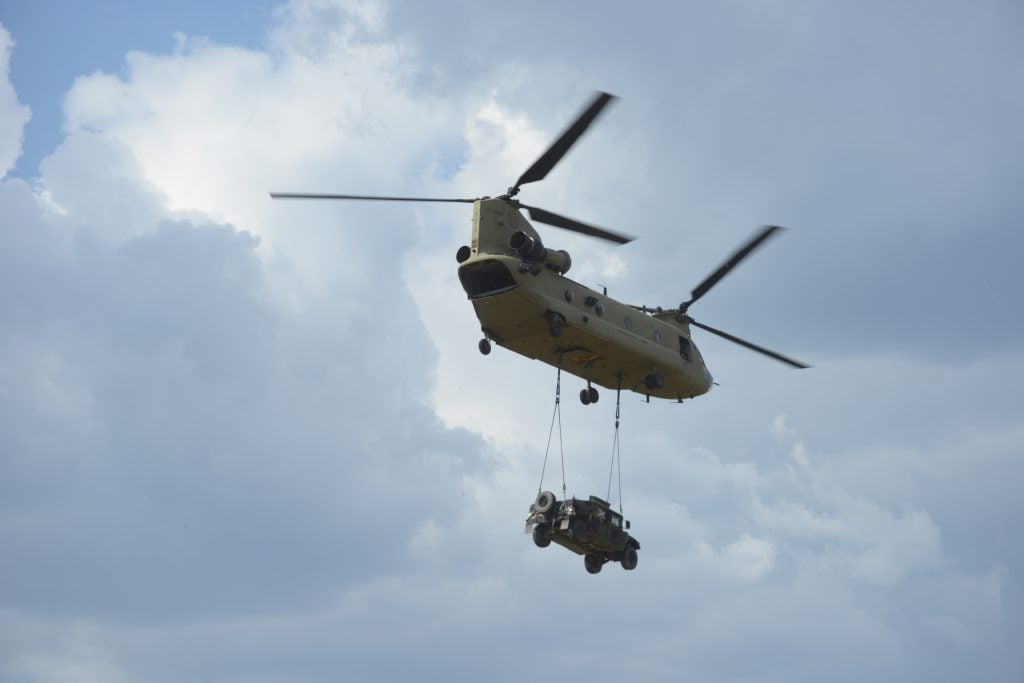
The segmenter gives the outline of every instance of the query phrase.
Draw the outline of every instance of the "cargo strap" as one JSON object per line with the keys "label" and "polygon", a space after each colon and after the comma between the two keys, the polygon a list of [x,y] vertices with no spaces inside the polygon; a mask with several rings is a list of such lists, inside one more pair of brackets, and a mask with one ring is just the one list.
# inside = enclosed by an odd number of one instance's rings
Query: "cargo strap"
{"label": "cargo strap", "polygon": [[563,445],[560,412],[560,383],[561,367],[559,366],[557,370],[556,386],[554,407],[551,425],[541,473],[540,481],[538,489],[538,494],[543,488],[543,483],[549,454],[556,421],[558,426],[560,455],[561,459],[562,481],[562,498],[564,501],[566,494],[564,450]]}
{"label": "cargo strap", "polygon": [[606,500],[611,501],[611,489],[613,472],[618,471],[618,484],[619,506],[620,514],[623,514],[622,501],[621,472],[620,440],[619,437],[620,415],[621,381],[621,372],[618,376],[618,382],[616,398],[615,422],[611,461],[609,476],[608,491]]}

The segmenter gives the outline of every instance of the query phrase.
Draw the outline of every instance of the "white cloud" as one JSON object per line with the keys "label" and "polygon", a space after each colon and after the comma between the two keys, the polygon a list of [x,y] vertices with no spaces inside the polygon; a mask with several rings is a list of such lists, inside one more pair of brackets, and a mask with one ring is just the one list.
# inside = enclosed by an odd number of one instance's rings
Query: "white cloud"
{"label": "white cloud", "polygon": [[744,532],[737,540],[727,545],[718,551],[707,545],[702,546],[704,550],[717,565],[727,574],[744,581],[756,581],[771,571],[774,566],[776,554],[776,549],[770,541],[753,537],[748,533]]}
{"label": "white cloud", "polygon": [[908,510],[901,514],[886,510],[876,502],[851,493],[835,478],[820,458],[810,456],[795,430],[786,425],[785,418],[780,416],[770,424],[774,436],[790,443],[790,454],[797,467],[778,471],[768,479],[778,481],[777,489],[784,493],[780,497],[772,484],[762,487],[754,499],[751,512],[755,519],[766,528],[801,539],[823,543],[833,548],[824,552],[848,567],[854,576],[869,582],[890,585],[911,576],[940,568],[943,560],[941,533],[929,514],[921,510]]}
{"label": "white cloud", "polygon": [[[274,221],[263,175],[258,186],[261,209],[232,203],[249,193],[245,151],[295,154],[284,137],[261,138],[236,126],[246,92],[226,85],[252,81],[274,88],[269,56],[187,41],[173,56],[133,54],[127,80],[99,74],[80,79],[67,98],[69,137],[44,163],[36,189],[14,179],[0,186],[4,222],[0,228],[0,303],[6,323],[0,331],[0,419],[5,489],[0,531],[17,565],[3,565],[4,602],[14,614],[50,614],[137,623],[228,618],[253,612],[297,609],[368,573],[403,572],[410,545],[418,547],[419,510],[429,509],[447,524],[459,524],[464,477],[479,470],[480,442],[469,434],[445,430],[425,407],[433,351],[406,339],[424,336],[398,271],[375,282],[363,273],[386,272],[391,254],[366,234],[325,240],[292,234],[259,254],[260,239],[243,227],[265,228]],[[295,265],[299,285],[313,281],[331,296],[302,298],[300,307],[276,292],[281,261]],[[41,677],[60,676],[65,658],[102,677],[87,654],[70,647],[45,674],[33,661],[19,665]],[[305,269],[333,244],[358,245],[350,254],[339,248],[322,263],[348,271],[333,279]],[[300,72],[283,103],[291,108],[306,85]],[[330,216],[322,210],[308,230],[322,238]],[[364,117],[337,128],[345,140]],[[400,246],[402,230],[381,241]],[[237,217],[234,225],[215,222],[216,215]],[[379,551],[374,537],[394,540]],[[389,300],[389,318],[377,313]]]}
{"label": "white cloud", "polygon": [[10,57],[14,42],[10,34],[4,26],[0,23],[0,178],[4,177],[14,166],[21,153],[24,127],[32,115],[29,107],[20,103],[10,81]]}
{"label": "white cloud", "polygon": [[[624,505],[643,548],[635,573],[613,566],[590,578],[578,557],[560,548],[537,549],[520,530],[538,478],[552,407],[554,370],[499,351],[484,359],[474,348],[480,330],[455,278],[453,250],[469,238],[468,207],[271,203],[267,189],[471,195],[502,192],[541,151],[577,102],[558,104],[562,118],[545,111],[539,93],[566,93],[561,73],[599,80],[586,61],[540,69],[517,39],[494,53],[515,55],[492,72],[521,78],[432,93],[409,80],[436,57],[419,41],[389,35],[390,14],[382,4],[309,2],[284,8],[265,52],[181,36],[173,54],[131,53],[120,75],[96,73],[78,78],[65,100],[67,139],[45,163],[35,188],[15,179],[1,185],[0,257],[0,536],[17,565],[0,561],[0,676],[113,680],[261,680],[328,679],[342,669],[367,681],[445,673],[447,678],[515,680],[537,674],[612,679],[800,680],[962,676],[976,660],[993,661],[993,681],[1021,671],[1009,643],[1019,632],[1020,547],[1014,536],[983,525],[1016,512],[1017,429],[1016,354],[958,366],[872,353],[818,355],[823,367],[796,377],[708,341],[724,383],[707,397],[681,405],[623,400]],[[549,181],[531,189],[530,201],[568,213],[608,206],[625,219],[637,209],[621,198],[641,196],[653,250],[710,251],[715,238],[678,234],[686,212],[670,168],[682,159],[668,141],[698,105],[691,98],[627,149],[616,123],[588,140]],[[579,384],[565,377],[563,396],[569,494],[605,494],[614,396],[586,409],[574,400]],[[581,275],[677,291],[676,264],[655,269],[633,251],[609,252],[553,231],[572,248]],[[560,473],[551,461],[545,488],[560,489]],[[561,620],[593,627],[552,630]],[[750,322],[772,323],[776,309]]]}

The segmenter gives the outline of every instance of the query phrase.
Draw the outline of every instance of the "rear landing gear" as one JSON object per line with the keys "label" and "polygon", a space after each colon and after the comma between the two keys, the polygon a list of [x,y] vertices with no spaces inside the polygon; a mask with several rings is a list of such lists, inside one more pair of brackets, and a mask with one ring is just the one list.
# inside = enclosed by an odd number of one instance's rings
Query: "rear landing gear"
{"label": "rear landing gear", "polygon": [[599,399],[599,393],[597,389],[591,386],[588,381],[588,386],[580,391],[580,400],[583,405],[588,405],[592,403],[597,403]]}
{"label": "rear landing gear", "polygon": [[492,348],[490,342],[487,338],[482,338],[478,344],[478,348],[481,354],[486,355],[490,353]]}

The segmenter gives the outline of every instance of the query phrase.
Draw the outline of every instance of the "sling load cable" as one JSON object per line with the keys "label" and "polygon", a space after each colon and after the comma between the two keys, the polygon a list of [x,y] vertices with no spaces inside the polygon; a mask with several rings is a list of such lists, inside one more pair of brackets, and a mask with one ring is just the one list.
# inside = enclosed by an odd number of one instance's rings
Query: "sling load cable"
{"label": "sling load cable", "polygon": [[562,476],[562,486],[563,500],[565,500],[567,491],[565,474],[564,450],[560,414],[560,382],[561,368],[559,364],[557,370],[555,399],[551,425],[544,458],[538,491],[538,496],[543,488],[543,482],[553,434],[555,425],[557,419]]}
{"label": "sling load cable", "polygon": [[615,423],[610,470],[609,475],[608,492],[605,498],[610,502],[610,497],[613,473],[618,465],[618,490],[619,508],[620,514],[624,515],[622,501],[621,470],[621,458],[619,433],[620,419],[621,378],[621,373],[619,373],[618,378],[615,418]]}

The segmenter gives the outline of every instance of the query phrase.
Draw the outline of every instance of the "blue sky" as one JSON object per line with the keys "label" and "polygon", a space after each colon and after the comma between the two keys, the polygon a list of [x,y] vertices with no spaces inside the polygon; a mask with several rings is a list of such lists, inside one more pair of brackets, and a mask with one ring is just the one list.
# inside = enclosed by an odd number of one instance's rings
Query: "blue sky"
{"label": "blue sky", "polygon": [[[537,677],[706,681],[1019,680],[1024,672],[1024,546],[1015,524],[1022,518],[1024,369],[1019,178],[1024,177],[1024,52],[1018,3],[788,3],[784,12],[759,2],[563,4],[296,0],[290,3],[2,3],[0,11],[0,228],[0,681],[133,681],[520,680]],[[455,276],[453,252],[470,237],[468,207],[271,202],[268,190],[469,196],[501,194],[599,88],[621,97],[545,181],[523,189],[524,201],[641,237],[619,248],[545,228],[545,243],[573,253],[573,278],[631,302],[672,306],[762,223],[790,228],[700,301],[697,319],[812,363],[799,373],[707,335],[693,336],[721,386],[683,406],[623,398],[623,506],[643,547],[637,570],[586,574],[580,558],[555,546],[541,551],[520,531],[539,476],[551,413],[553,370],[502,350],[478,354],[479,326]],[[606,397],[596,406],[563,404],[569,493],[605,494],[614,406]]]}
{"label": "blue sky", "polygon": [[130,50],[172,49],[176,32],[194,36],[209,35],[227,44],[259,45],[275,4],[268,2],[210,4],[185,0],[173,3],[106,2],[102,3],[52,2],[5,2],[2,13],[5,28],[17,37],[18,48],[11,57],[10,77],[21,101],[32,108],[32,119],[26,127],[24,150],[14,175],[28,179],[38,173],[38,164],[59,142],[62,129],[61,102],[63,95],[78,76],[95,71],[119,72],[123,65],[125,53]]}

